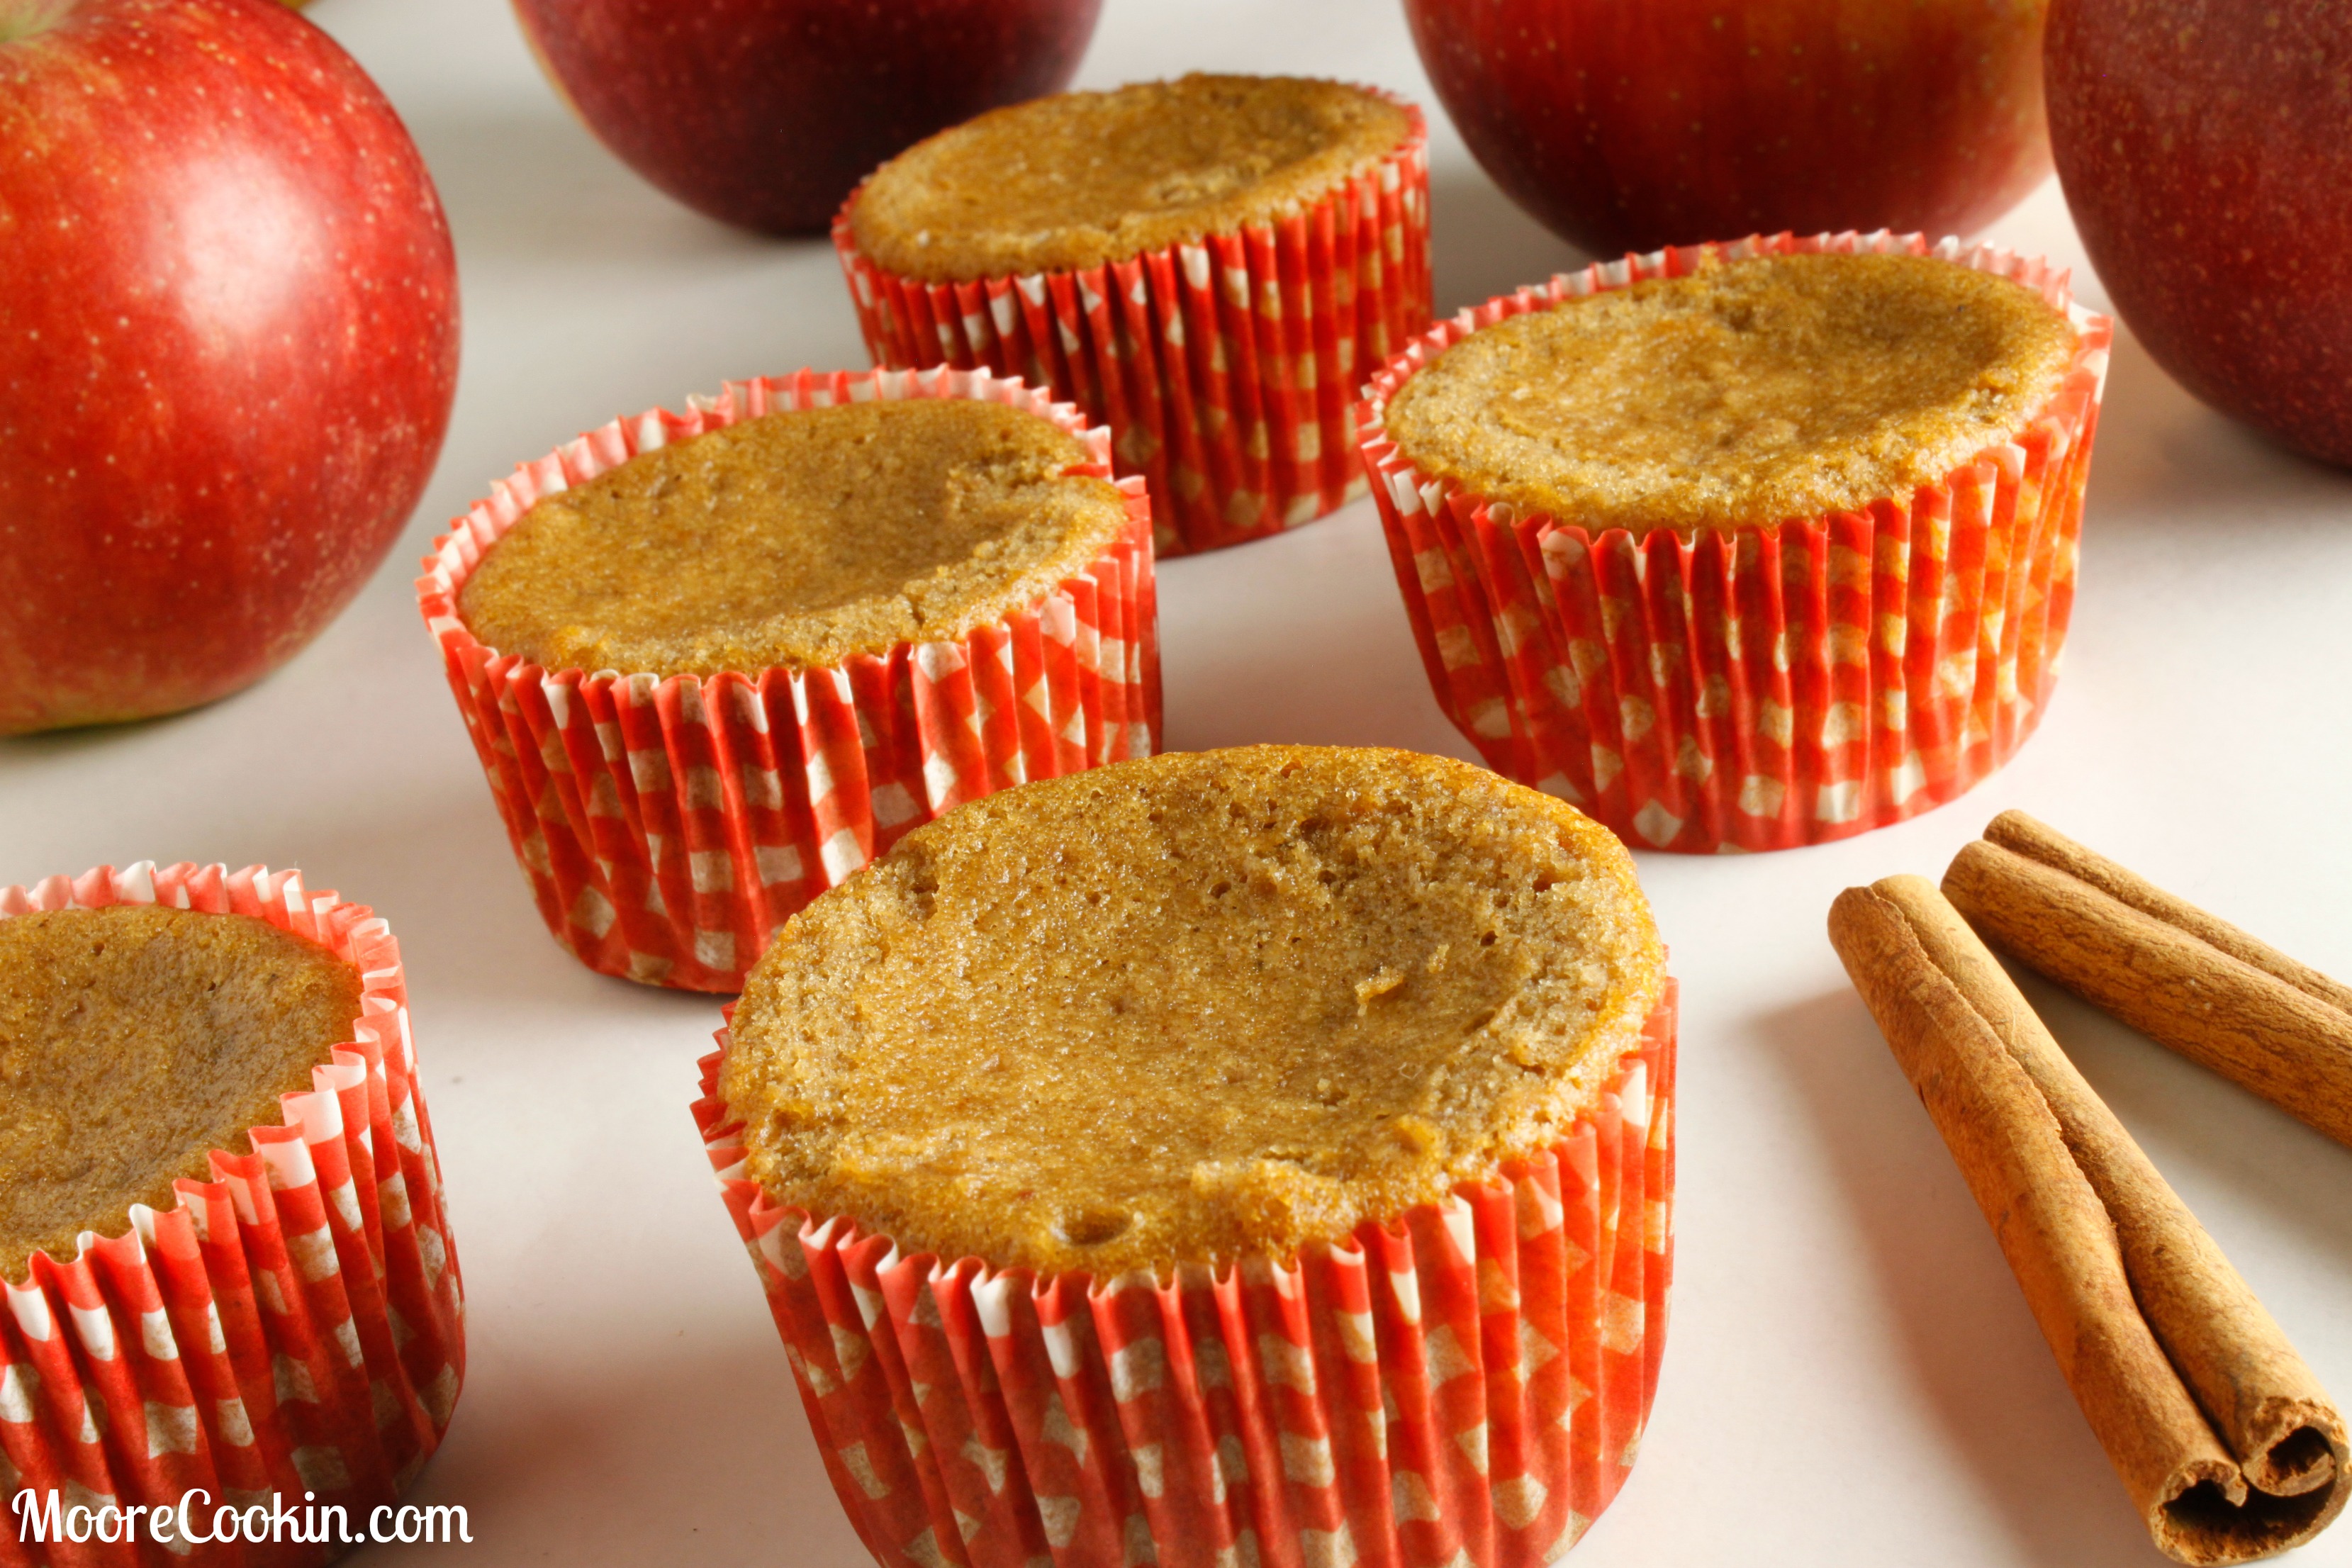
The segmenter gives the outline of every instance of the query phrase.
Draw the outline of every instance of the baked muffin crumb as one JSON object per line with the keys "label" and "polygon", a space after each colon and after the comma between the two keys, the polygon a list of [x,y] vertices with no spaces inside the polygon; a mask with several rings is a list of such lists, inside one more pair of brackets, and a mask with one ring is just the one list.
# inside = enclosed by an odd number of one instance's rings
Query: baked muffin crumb
{"label": "baked muffin crumb", "polygon": [[1064,93],[991,111],[926,140],[883,165],[858,193],[849,216],[858,248],[886,270],[932,282],[1097,267],[1210,235],[1275,220],[1316,199],[1396,150],[1412,132],[1410,113],[1380,95],[1340,83],[1296,78],[1193,74],[1176,80],[1133,84],[1108,92]]}
{"label": "baked muffin crumb", "polygon": [[868,870],[794,917],[752,973],[736,1014],[719,1092],[743,1125],[750,1173],[778,1203],[851,1216],[914,1252],[1097,1276],[1292,1251],[1402,1212],[1559,1141],[1634,1046],[1662,992],[1664,953],[1622,846],[1572,807],[1464,763],[1393,752],[1274,746],[1160,757],[999,793],[913,833]]}
{"label": "baked muffin crumb", "polygon": [[177,1178],[209,1180],[209,1151],[250,1153],[248,1129],[282,1123],[280,1095],[311,1089],[311,1071],[352,1037],[362,990],[357,969],[331,952],[254,917],[119,904],[103,909],[38,911],[0,919],[0,1275],[22,1283],[34,1250],[70,1258],[81,1231],[121,1235],[132,1203],[169,1209]]}
{"label": "baked muffin crumb", "polygon": [[1041,600],[1110,547],[1128,522],[1123,497],[1110,480],[1078,471],[1089,458],[1081,440],[1039,415],[980,399],[913,398],[776,412],[638,455],[581,485],[541,500],[485,555],[458,593],[459,614],[480,642],[550,669],[700,675],[827,666],[908,643],[953,638]]}
{"label": "baked muffin crumb", "polygon": [[1384,411],[1387,434],[1409,463],[1479,496],[1590,529],[1731,528],[1863,509],[1876,498],[1904,498],[2021,429],[2056,388],[2074,353],[2075,336],[2064,315],[2017,282],[1936,258],[1897,255],[1801,254],[1749,258],[1584,297],[1492,324],[1461,339],[1405,381]]}

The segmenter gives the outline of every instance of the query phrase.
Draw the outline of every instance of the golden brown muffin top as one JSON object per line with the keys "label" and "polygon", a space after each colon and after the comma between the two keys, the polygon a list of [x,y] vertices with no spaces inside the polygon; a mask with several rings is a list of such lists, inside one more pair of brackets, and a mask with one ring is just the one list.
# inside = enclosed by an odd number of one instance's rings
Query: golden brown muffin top
{"label": "golden brown muffin top", "polygon": [[1402,385],[1384,416],[1388,435],[1414,467],[1484,497],[1589,528],[1729,528],[1860,509],[1874,499],[1908,496],[2020,429],[2059,384],[2077,341],[2064,316],[2021,284],[1950,262],[1916,256],[1794,255],[1747,259],[1565,302],[1480,329],[1449,347]]}
{"label": "golden brown muffin top", "polygon": [[1663,950],[1628,856],[1614,837],[1568,805],[1465,763],[1392,751],[1271,746],[1143,759],[990,795],[908,835],[877,863],[795,915],[752,972],[735,1016],[720,1094],[743,1122],[750,1173],[776,1202],[852,1217],[913,1253],[1111,1278],[1131,1269],[1273,1256],[1397,1215],[1560,1139],[1635,1044],[1663,987]]}
{"label": "golden brown muffin top", "polygon": [[247,1129],[283,1123],[279,1096],[311,1089],[311,1069],[352,1038],[362,991],[358,970],[325,949],[250,916],[196,912],[143,904],[0,917],[0,1274],[22,1283],[34,1250],[70,1259],[81,1231],[123,1235],[132,1203],[170,1209],[176,1178],[210,1179],[209,1152],[250,1152]]}
{"label": "golden brown muffin top", "polygon": [[1321,196],[1394,151],[1411,132],[1408,111],[1365,89],[1307,79],[1198,74],[1100,92],[1070,92],[996,110],[924,141],[883,165],[862,188],[850,213],[858,248],[890,272],[935,282],[1087,268],[1278,218]]}
{"label": "golden brown muffin top", "polygon": [[953,638],[1041,600],[1101,553],[1126,525],[1123,498],[1109,480],[1070,471],[1088,461],[1083,443],[1044,416],[987,401],[919,398],[773,413],[639,455],[578,487],[539,500],[487,554],[459,592],[460,616],[481,642],[547,668],[694,676],[824,666],[905,643]]}

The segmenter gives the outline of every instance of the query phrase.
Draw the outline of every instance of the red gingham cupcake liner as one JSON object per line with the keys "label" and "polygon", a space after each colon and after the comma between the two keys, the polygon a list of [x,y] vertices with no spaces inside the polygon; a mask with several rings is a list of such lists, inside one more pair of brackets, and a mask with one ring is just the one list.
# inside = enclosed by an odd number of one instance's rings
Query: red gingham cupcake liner
{"label": "red gingham cupcake liner", "polygon": [[1162,556],[1215,549],[1271,534],[1325,515],[1363,492],[1364,478],[1355,456],[1354,391],[1431,319],[1426,130],[1419,109],[1382,92],[1412,117],[1407,139],[1378,163],[1281,222],[1205,237],[1099,267],[937,284],[891,274],[858,250],[851,225],[855,191],[832,229],[870,355],[877,365],[982,367],[1045,385],[1112,430],[1118,472],[1146,477],[1160,509],[1156,546]]}
{"label": "red gingham cupcake liner", "polygon": [[728,1205],[762,1282],[832,1482],[875,1561],[940,1568],[1118,1568],[1154,1562],[1165,1568],[1342,1568],[1358,1562],[1403,1568],[1516,1568],[1555,1561],[1612,1500],[1633,1463],[1656,1384],[1671,1271],[1675,996],[1673,982],[1591,1112],[1549,1152],[1431,1205],[1278,1263],[1255,1258],[1217,1272],[1188,1266],[1163,1286],[1146,1270],[1097,1286],[1085,1274],[996,1273],[977,1258],[908,1258],[849,1220],[774,1205],[744,1173],[740,1126],[715,1095],[724,1050],[705,1058],[696,1115]]}
{"label": "red gingham cupcake liner", "polygon": [[[137,1204],[122,1236],[84,1234],[74,1261],[33,1255],[28,1283],[0,1286],[0,1497],[58,1492],[62,1509],[171,1505],[199,1487],[212,1499],[196,1512],[209,1531],[214,1507],[303,1501],[343,1505],[354,1529],[410,1482],[442,1438],[464,1377],[463,1302],[430,1127],[418,1083],[397,942],[368,908],[306,890],[299,872],[142,863],[0,889],[0,919],[38,910],[142,903],[253,916],[324,946],[362,972],[362,1016],[329,1066],[314,1068],[312,1091],[284,1096],[284,1125],[251,1129],[252,1155],[211,1152],[212,1181],[177,1181],[177,1207],[164,1213]],[[0,1533],[0,1565],[137,1565],[158,1554],[130,1542],[40,1545],[20,1538],[14,1514]],[[175,1559],[194,1565],[317,1564],[340,1548],[180,1543]]]}
{"label": "red gingham cupcake liner", "polygon": [[[2072,304],[2066,272],[2004,250],[1882,233],[1801,238],[1785,235],[1630,257],[1489,301],[1427,332],[1371,380],[1358,417],[1399,584],[1440,707],[1496,772],[1570,801],[1636,847],[1696,852],[1775,849],[1835,839],[1904,819],[1953,799],[2001,765],[2033,731],[2052,693],[2073,599],[2082,507],[2113,322]],[[2059,388],[2017,433],[1910,496],[1876,500],[1865,510],[1682,538],[1664,529],[1643,538],[1538,514],[1527,516],[1414,469],[1384,432],[1385,404],[1419,368],[1475,330],[1572,298],[1695,271],[1704,260],[1813,251],[1924,254],[2021,282],[2069,316],[2079,342]]]}
{"label": "red gingham cupcake liner", "polygon": [[1046,416],[1087,443],[1091,460],[1076,471],[1108,476],[1108,435],[1040,389],[974,371],[800,374],[730,384],[718,398],[611,424],[515,472],[439,540],[417,584],[421,611],[443,650],[448,679],[548,930],[593,971],[674,987],[733,993],[783,920],[920,824],[961,803],[1014,784],[1156,752],[1161,705],[1149,498],[1141,479],[1118,480],[1129,522],[1111,548],[1035,605],[953,639],[904,645],[835,666],[684,676],[545,668],[481,644],[461,622],[457,597],[471,570],[533,503],[648,450],[778,409],[923,397],[991,400]]}

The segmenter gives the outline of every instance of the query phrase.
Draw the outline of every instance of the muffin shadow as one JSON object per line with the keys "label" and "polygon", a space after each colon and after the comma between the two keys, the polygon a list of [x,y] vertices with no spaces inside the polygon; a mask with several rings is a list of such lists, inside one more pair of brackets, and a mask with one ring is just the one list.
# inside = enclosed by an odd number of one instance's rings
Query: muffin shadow
{"label": "muffin shadow", "polygon": [[494,801],[479,777],[453,773],[438,789],[414,789],[343,812],[322,809],[315,816],[289,815],[268,838],[270,864],[300,868],[311,889],[331,888],[374,909],[401,943],[423,1029],[430,1030],[442,1009],[512,1006],[519,995],[538,990],[566,971],[586,972],[548,935],[534,906],[528,879],[517,868]]}
{"label": "muffin shadow", "polygon": [[[799,1398],[763,1315],[745,1312],[742,1323],[711,1337],[680,1329],[656,1340],[632,1330],[630,1355],[610,1361],[593,1376],[570,1376],[548,1360],[518,1369],[510,1358],[482,1354],[442,1453],[404,1501],[465,1505],[475,1541],[524,1547],[551,1561],[656,1561],[685,1547],[691,1561],[716,1563],[792,1562],[814,1567],[866,1561],[799,1411]],[[405,1562],[404,1550],[378,1546],[368,1561]]]}
{"label": "muffin shadow", "polygon": [[1227,552],[1171,560],[1158,567],[1167,750],[1199,750],[1260,742],[1384,745],[1475,761],[1475,753],[1438,710],[1428,685],[1376,518],[1360,501],[1328,519]]}
{"label": "muffin shadow", "polygon": [[1942,1417],[1950,1447],[1971,1467],[1987,1505],[2016,1544],[2019,1561],[2053,1568],[2126,1568],[2148,1560],[2147,1537],[2052,1360],[2020,1291],[1949,1156],[1855,994],[1842,989],[1758,1017],[1755,1028],[1819,1123],[1829,1163],[1846,1194],[1897,1342],[1927,1397]]}
{"label": "muffin shadow", "polygon": [[[2011,965],[2011,975],[2083,1074],[2195,1212],[2200,1193],[2226,1188],[2231,1205],[2257,1209],[2272,1228],[2293,1238],[2293,1252],[2352,1282],[2352,1205],[2312,1201],[2312,1194],[2352,1191],[2352,1150],[2338,1145],[2254,1094],[2160,1046],[2039,977]],[[2214,1238],[2225,1255],[2232,1255],[2230,1233],[2216,1229]],[[2296,1323],[2283,1322],[2291,1340],[2296,1338]]]}

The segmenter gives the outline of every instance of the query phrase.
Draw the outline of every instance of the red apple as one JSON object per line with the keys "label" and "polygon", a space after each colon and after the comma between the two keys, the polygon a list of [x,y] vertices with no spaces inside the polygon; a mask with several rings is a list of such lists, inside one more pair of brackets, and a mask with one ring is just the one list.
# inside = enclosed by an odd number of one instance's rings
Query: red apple
{"label": "red apple", "polygon": [[884,161],[923,138],[992,108],[1058,90],[1068,82],[1090,37],[1102,0],[514,0],[525,33],[546,71],[592,132],[642,176],[687,205],[730,224],[778,234],[824,232],[857,181]]}
{"label": "red apple", "polygon": [[2198,397],[2323,460],[2352,465],[2352,6],[2340,0],[2055,0],[2047,42],[2050,133],[2063,187],[2094,268],[2117,311],[2152,356]]}
{"label": "red apple", "polygon": [[1971,233],[2008,209],[2049,171],[2040,96],[2042,0],[1405,0],[1411,31],[1433,86],[1474,155],[1503,189],[1547,226],[1591,254],[1606,255],[1783,230],[1809,233],[1848,229]]}
{"label": "red apple", "polygon": [[432,469],[451,406],[457,353],[455,259],[427,172],[393,110],[356,65],[320,30],[273,0],[0,0],[0,734],[151,716],[205,703],[256,680],[306,644],[348,602],[390,547]]}

